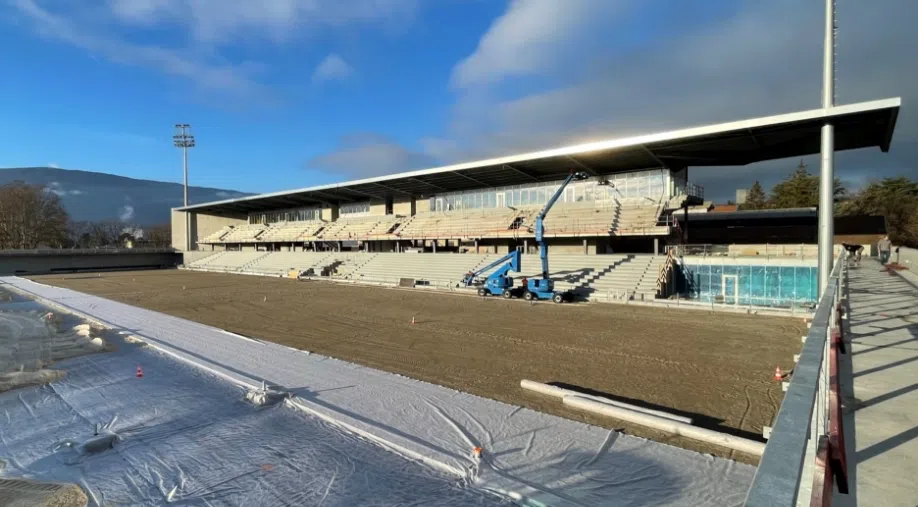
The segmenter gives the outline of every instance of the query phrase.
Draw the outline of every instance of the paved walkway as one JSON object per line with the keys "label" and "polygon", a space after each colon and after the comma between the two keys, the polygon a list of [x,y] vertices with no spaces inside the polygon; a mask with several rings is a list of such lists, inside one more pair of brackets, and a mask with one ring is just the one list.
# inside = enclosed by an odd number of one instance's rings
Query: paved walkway
{"label": "paved walkway", "polygon": [[918,506],[918,440],[918,274],[907,271],[893,275],[881,271],[883,266],[871,259],[863,262],[860,268],[849,270],[848,292],[850,301],[849,338],[851,345],[850,356],[843,356],[841,367],[842,379],[853,377],[853,394],[850,385],[844,386],[846,443],[848,450],[850,495],[836,495],[834,505],[885,506]]}

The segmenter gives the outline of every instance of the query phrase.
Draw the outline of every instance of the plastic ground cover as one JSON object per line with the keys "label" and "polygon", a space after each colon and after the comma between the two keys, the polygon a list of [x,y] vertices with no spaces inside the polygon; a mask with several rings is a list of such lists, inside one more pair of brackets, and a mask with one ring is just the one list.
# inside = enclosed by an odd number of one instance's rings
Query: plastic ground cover
{"label": "plastic ground cover", "polygon": [[[324,420],[375,441],[396,452],[463,478],[465,484],[512,498],[524,505],[659,505],[741,505],[754,473],[753,467],[482,398],[384,372],[229,333],[219,329],[69,290],[8,276],[1,281],[111,327],[133,334],[166,352],[243,385],[257,387],[262,380],[287,387],[295,396],[290,403]],[[483,456],[479,461],[472,457],[472,447],[483,447]]]}
{"label": "plastic ground cover", "polygon": [[[500,498],[474,490],[455,477],[409,460],[287,405],[258,408],[243,400],[244,389],[142,344],[118,343],[118,351],[77,357],[54,364],[68,374],[62,379],[46,385],[0,393],[0,477],[76,483],[82,487],[93,505],[162,505],[172,503],[195,506],[300,506],[307,505],[346,506],[437,505],[450,506],[501,505]],[[136,366],[141,365],[143,378],[136,377]]]}

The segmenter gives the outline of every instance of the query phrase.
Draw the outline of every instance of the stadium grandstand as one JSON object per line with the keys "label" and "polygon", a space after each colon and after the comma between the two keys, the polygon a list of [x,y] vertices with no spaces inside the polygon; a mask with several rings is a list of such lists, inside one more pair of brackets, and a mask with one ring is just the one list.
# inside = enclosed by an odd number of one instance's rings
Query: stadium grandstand
{"label": "stadium grandstand", "polygon": [[[686,222],[677,218],[704,203],[704,189],[690,181],[691,166],[740,166],[761,161],[818,154],[820,127],[830,121],[835,127],[835,151],[876,147],[888,151],[901,100],[893,98],[626,138],[599,141],[548,150],[365,179],[193,205],[172,210],[173,247],[184,252],[186,268],[281,275],[292,271],[355,281],[394,283],[410,277],[413,285],[456,286],[464,275],[515,249],[523,252],[522,275],[539,273],[534,217],[572,171],[588,173],[589,178],[569,184],[543,223],[551,257],[551,276],[589,299],[651,299],[665,297],[674,262],[671,246],[686,243]],[[809,270],[800,280],[811,294],[797,303],[812,303],[815,296],[815,258],[795,267]],[[732,275],[735,291],[741,291],[742,275]],[[423,260],[409,254],[465,254],[463,255],[424,255]],[[711,282],[727,291],[727,283]]]}

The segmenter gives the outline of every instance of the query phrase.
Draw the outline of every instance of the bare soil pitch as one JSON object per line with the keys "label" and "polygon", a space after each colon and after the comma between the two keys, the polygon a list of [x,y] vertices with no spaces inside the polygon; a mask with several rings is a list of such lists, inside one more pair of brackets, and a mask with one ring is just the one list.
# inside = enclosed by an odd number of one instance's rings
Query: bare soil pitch
{"label": "bare soil pitch", "polygon": [[171,270],[33,277],[37,281],[89,293],[247,335],[427,381],[477,395],[639,435],[691,449],[753,462],[752,457],[733,454],[686,439],[667,436],[645,428],[568,409],[558,400],[522,391],[520,379],[563,383],[612,395],[623,400],[692,416],[698,425],[751,438],[761,435],[763,425],[771,425],[784,393],[772,378],[776,364],[789,370],[807,327],[797,319],[604,304],[536,304],[430,292],[224,274]]}

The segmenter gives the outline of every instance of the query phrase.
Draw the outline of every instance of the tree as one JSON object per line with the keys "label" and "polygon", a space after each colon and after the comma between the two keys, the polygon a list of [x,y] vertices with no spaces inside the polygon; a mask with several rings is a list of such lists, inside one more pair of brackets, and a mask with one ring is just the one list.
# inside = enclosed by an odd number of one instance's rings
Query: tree
{"label": "tree", "polygon": [[59,197],[40,185],[30,185],[20,181],[17,181],[0,186],[0,249],[34,249],[42,246],[60,248],[67,242],[67,225],[69,217]]}
{"label": "tree", "polygon": [[743,209],[754,210],[763,209],[767,207],[767,197],[759,181],[757,180],[748,191],[746,195],[746,200],[742,207]]}
{"label": "tree", "polygon": [[145,238],[151,247],[168,247],[172,244],[171,229],[171,223],[166,223],[153,226],[145,230]]}
{"label": "tree", "polygon": [[[773,187],[768,204],[775,208],[792,208],[817,206],[819,202],[819,186],[820,180],[819,176],[811,175],[807,170],[807,166],[801,161],[795,171],[787,178]],[[839,179],[834,180],[834,198],[844,197],[848,193]]]}
{"label": "tree", "polygon": [[906,177],[895,177],[876,182],[872,182],[850,199],[839,205],[838,213],[844,215],[860,214],[865,215],[880,215],[886,217],[889,234],[893,244],[918,247],[918,182],[913,181]]}
{"label": "tree", "polygon": [[119,241],[123,232],[127,229],[124,223],[113,220],[96,222],[71,222],[68,227],[68,235],[72,246],[79,248],[96,248],[120,246]]}

